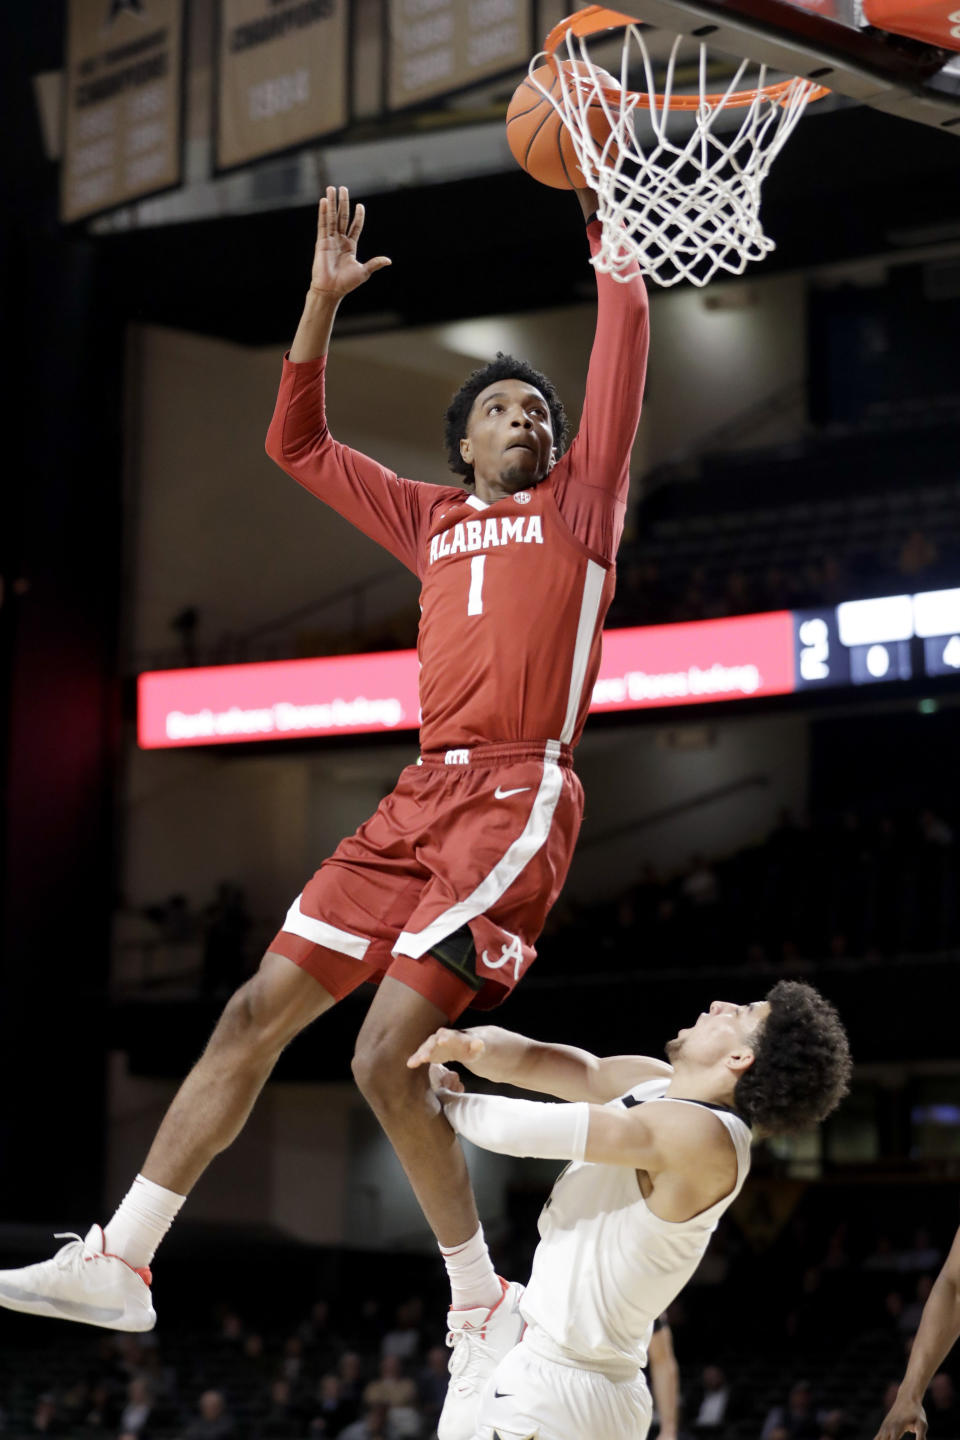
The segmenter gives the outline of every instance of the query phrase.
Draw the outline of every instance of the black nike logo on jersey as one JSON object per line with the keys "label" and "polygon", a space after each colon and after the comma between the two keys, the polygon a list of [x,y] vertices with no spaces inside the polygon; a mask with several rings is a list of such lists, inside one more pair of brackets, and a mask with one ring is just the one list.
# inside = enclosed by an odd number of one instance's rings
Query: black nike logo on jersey
{"label": "black nike logo on jersey", "polygon": [[495,1387],[494,1394],[494,1399],[507,1398],[512,1398],[512,1392],[500,1392]]}
{"label": "black nike logo on jersey", "polygon": [[493,1440],[537,1440],[536,1432],[532,1432],[528,1435],[523,1437],[510,1435],[510,1437],[502,1436],[498,1430],[494,1429],[493,1434]]}

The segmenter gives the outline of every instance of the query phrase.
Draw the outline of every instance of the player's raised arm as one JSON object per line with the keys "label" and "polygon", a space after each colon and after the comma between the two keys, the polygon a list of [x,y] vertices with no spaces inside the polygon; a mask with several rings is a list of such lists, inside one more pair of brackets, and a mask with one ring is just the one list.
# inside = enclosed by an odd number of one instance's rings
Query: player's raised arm
{"label": "player's raised arm", "polygon": [[[624,282],[597,271],[597,319],[595,336],[589,363],[584,404],[578,431],[557,472],[556,487],[561,512],[575,534],[599,554],[612,561],[621,538],[625,519],[631,454],[640,418],[649,344],[649,309],[646,287],[636,264]],[[594,192],[588,189],[575,191],[588,226],[587,235],[592,257],[599,253],[602,235]]]}
{"label": "player's raised arm", "polygon": [[391,263],[385,255],[360,263],[356,248],[363,227],[364,209],[359,204],[351,220],[348,190],[330,186],[319,205],[317,234],[308,292],[290,355],[285,359],[275,408],[264,445],[270,458],[308,491],[344,516],[348,521],[395,556],[415,574],[420,574],[422,532],[435,488],[403,479],[369,456],[340,443],[331,436],[326,419],[325,370],[332,325],[341,299],[366,281],[377,270]]}
{"label": "player's raised arm", "polygon": [[443,1027],[427,1039],[407,1062],[410,1068],[432,1063],[460,1063],[482,1078],[574,1102],[583,1101],[601,1105],[620,1096],[641,1082],[671,1076],[672,1070],[666,1062],[649,1057],[631,1055],[600,1058],[578,1047],[537,1041],[496,1026],[481,1026],[459,1031]]}
{"label": "player's raised arm", "polygon": [[912,1433],[923,1440],[927,1431],[927,1421],[922,1402],[927,1388],[943,1360],[960,1336],[960,1231],[958,1231],[946,1260],[932,1288],[923,1310],[920,1324],[911,1349],[909,1362],[895,1402],[879,1429],[876,1440],[897,1440],[906,1433]]}
{"label": "player's raised arm", "polygon": [[317,233],[310,283],[301,318],[290,352],[290,359],[295,362],[317,359],[327,353],[336,311],[343,297],[365,282],[378,270],[391,264],[390,258],[381,255],[362,263],[357,256],[358,243],[363,227],[366,209],[359,203],[351,220],[349,194],[347,187],[328,186],[319,203]]}
{"label": "player's raised arm", "polygon": [[692,1105],[644,1105],[627,1108],[603,1106],[580,1101],[566,1104],[522,1100],[493,1095],[453,1093],[434,1080],[436,1092],[450,1126],[462,1137],[483,1148],[509,1155],[623,1166],[644,1171],[652,1177],[668,1172],[678,1192],[690,1196],[690,1216],[723,1197],[736,1183],[737,1164],[735,1151],[726,1129],[708,1109]]}

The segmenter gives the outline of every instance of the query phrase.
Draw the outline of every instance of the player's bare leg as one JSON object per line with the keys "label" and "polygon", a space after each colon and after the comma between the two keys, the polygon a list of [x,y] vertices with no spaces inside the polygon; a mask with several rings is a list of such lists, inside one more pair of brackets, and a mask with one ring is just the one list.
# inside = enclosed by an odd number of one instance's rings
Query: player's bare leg
{"label": "player's bare leg", "polygon": [[478,1270],[485,1264],[492,1290],[482,1303],[455,1300],[448,1317],[448,1343],[451,1347],[450,1382],[438,1426],[438,1440],[473,1440],[481,1391],[500,1358],[517,1343],[525,1326],[518,1308],[522,1287],[495,1278],[487,1255],[465,1159],[460,1146],[429,1090],[428,1069],[410,1070],[405,1061],[446,1017],[436,1005],[390,976],[384,977],[359,1035],[353,1063],[354,1078],[388,1136],[451,1269],[450,1250],[477,1251]]}
{"label": "player's bare leg", "polygon": [[58,1237],[70,1241],[53,1258],[28,1267],[0,1272],[0,1306],[27,1313],[67,1319],[116,1330],[140,1332],[152,1329],[156,1319],[150,1295],[152,1257],[188,1193],[211,1160],[238,1135],[286,1043],[334,1002],[333,997],[294,963],[279,954],[267,952],[258,971],[229,1001],[207,1046],[169,1108],[141,1172],[105,1230],[95,1224],[84,1239],[75,1235]]}
{"label": "player's bare leg", "polygon": [[405,1061],[434,1030],[448,1021],[437,1005],[388,975],[382,981],[358,1036],[352,1071],[359,1088],[382,1125],[404,1169],[425,1216],[441,1247],[462,1245],[478,1230],[479,1219],[463,1152],[429,1088],[427,1070],[409,1070]]}
{"label": "player's bare leg", "polygon": [[178,1194],[187,1195],[215,1156],[230,1145],[242,1128],[286,1044],[336,1001],[305,971],[282,955],[267,951],[256,974],[230,998],[202,1056],[187,1077],[170,1106],[151,1147],[141,1173],[148,1180]]}

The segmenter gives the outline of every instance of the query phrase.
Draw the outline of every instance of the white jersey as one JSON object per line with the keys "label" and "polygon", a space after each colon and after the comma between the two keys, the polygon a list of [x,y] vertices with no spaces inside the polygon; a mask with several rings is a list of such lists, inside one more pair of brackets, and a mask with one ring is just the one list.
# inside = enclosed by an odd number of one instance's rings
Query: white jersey
{"label": "white jersey", "polygon": [[[720,1218],[739,1193],[749,1171],[751,1132],[744,1120],[725,1107],[710,1106],[733,1140],[737,1158],[737,1181],[727,1196],[689,1220],[671,1223],[652,1213],[642,1195],[636,1170],[627,1166],[574,1162],[561,1173],[539,1219],[540,1240],[520,1309],[531,1328],[527,1339],[540,1353],[613,1376],[628,1378],[646,1363],[646,1351],[655,1318],[667,1309],[695,1272]],[[641,1103],[702,1103],[663,1097],[670,1078],[660,1078],[641,1084],[610,1105],[631,1107]]]}

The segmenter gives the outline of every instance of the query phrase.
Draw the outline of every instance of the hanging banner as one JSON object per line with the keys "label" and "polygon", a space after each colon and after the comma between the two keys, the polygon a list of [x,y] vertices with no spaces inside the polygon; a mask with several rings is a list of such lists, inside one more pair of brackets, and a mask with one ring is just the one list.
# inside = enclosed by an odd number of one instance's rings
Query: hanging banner
{"label": "hanging banner", "polygon": [[348,49],[347,0],[221,0],[218,62],[217,137],[217,168],[232,167],[340,130],[348,121],[347,96]]}
{"label": "hanging banner", "polygon": [[61,190],[61,218],[67,222],[84,218],[176,185],[181,181],[182,45],[183,0],[68,0],[64,149]]}
{"label": "hanging banner", "polygon": [[394,110],[433,99],[512,69],[525,68],[536,47],[533,42],[532,0],[388,0],[388,30],[387,107]]}

